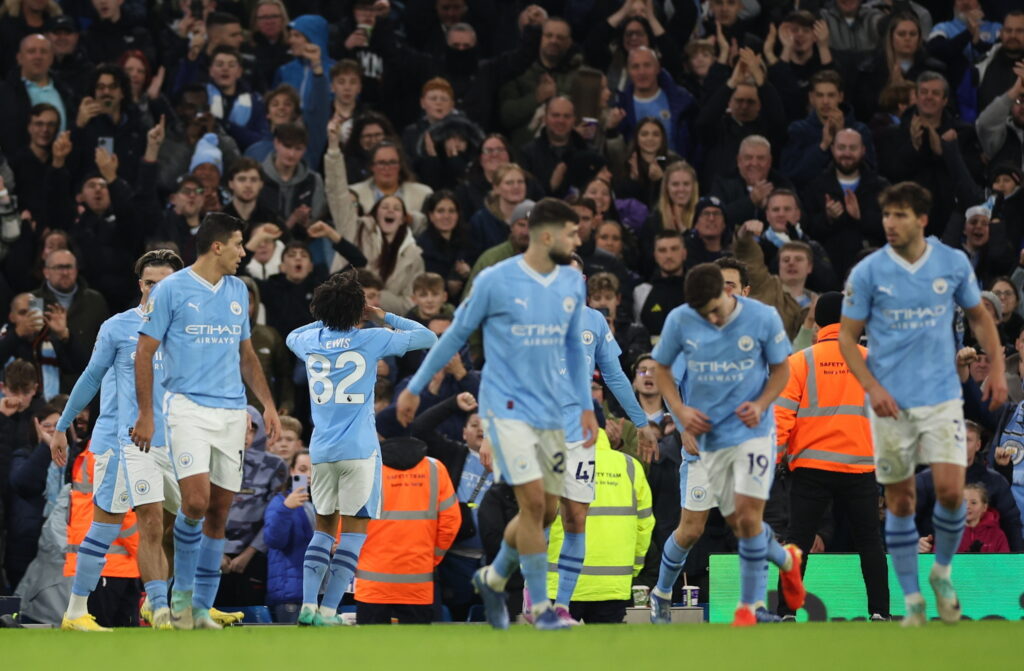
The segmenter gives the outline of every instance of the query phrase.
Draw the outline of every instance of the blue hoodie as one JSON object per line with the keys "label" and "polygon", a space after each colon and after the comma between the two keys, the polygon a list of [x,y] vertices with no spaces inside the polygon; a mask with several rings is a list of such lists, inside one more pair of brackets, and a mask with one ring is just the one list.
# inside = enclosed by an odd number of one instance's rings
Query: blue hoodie
{"label": "blue hoodie", "polygon": [[303,15],[296,18],[289,24],[290,28],[299,31],[311,42],[319,46],[321,51],[322,74],[318,76],[314,74],[307,60],[303,58],[296,58],[278,68],[274,76],[273,87],[285,83],[294,87],[299,93],[301,101],[303,117],[309,137],[306,155],[307,163],[311,166],[319,166],[326,146],[326,126],[332,110],[332,96],[330,84],[329,72],[334,63],[328,54],[328,23],[323,17],[316,15]]}

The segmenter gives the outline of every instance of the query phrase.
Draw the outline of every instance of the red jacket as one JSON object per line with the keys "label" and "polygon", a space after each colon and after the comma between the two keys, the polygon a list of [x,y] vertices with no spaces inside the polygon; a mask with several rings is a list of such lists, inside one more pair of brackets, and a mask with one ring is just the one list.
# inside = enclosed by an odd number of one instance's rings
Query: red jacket
{"label": "red jacket", "polygon": [[998,511],[994,509],[989,509],[983,515],[977,526],[973,527],[966,526],[957,553],[1009,553],[1008,540],[999,523],[1000,517]]}

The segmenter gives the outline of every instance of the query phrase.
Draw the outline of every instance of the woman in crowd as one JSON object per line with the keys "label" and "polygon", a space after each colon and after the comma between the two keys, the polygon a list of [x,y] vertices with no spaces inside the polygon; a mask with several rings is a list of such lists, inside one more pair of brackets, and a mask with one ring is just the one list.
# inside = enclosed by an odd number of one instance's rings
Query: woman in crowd
{"label": "woman in crowd", "polygon": [[437,273],[446,279],[449,302],[456,303],[461,293],[471,269],[468,259],[472,256],[467,227],[463,221],[457,198],[450,190],[436,191],[427,198],[424,204],[424,213],[427,218],[427,228],[415,239],[421,249],[426,272]]}
{"label": "woman in crowd", "polygon": [[648,206],[654,205],[660,192],[665,169],[669,164],[682,159],[679,155],[669,149],[663,125],[657,118],[645,117],[639,122],[635,135],[628,148],[626,162],[621,166],[615,182],[617,191],[620,196],[633,198]]}
{"label": "woman in crowd", "polygon": [[638,235],[641,251],[645,258],[652,261],[653,248],[656,235],[663,230],[672,230],[682,233],[690,230],[694,223],[694,213],[699,196],[699,184],[696,171],[687,161],[679,160],[670,164],[665,168],[657,200],[648,219]]}
{"label": "woman in crowd", "polygon": [[507,240],[509,232],[510,218],[517,206],[526,199],[526,171],[516,163],[508,163],[493,171],[492,191],[485,200],[485,205],[470,218],[469,223],[472,251],[471,258],[466,260],[472,265],[478,256],[486,250]]}
{"label": "woman in crowd", "polygon": [[636,262],[636,233],[641,229],[649,214],[648,208],[637,200],[630,198],[616,199],[608,182],[600,177],[595,177],[588,182],[583,190],[582,196],[593,200],[598,208],[595,215],[594,230],[598,230],[600,222],[611,220],[619,222],[625,230],[624,242],[626,246],[626,255],[627,260]]}
{"label": "woman in crowd", "polygon": [[308,450],[303,449],[293,454],[289,462],[291,476],[287,491],[277,494],[269,503],[264,514],[263,536],[268,549],[267,606],[272,610],[274,622],[291,624],[296,622],[302,601],[302,580],[304,555],[309,542],[313,535],[314,512],[309,493],[309,477],[312,471],[311,462]]}
{"label": "woman in crowd", "polygon": [[964,497],[966,505],[966,526],[957,553],[1009,553],[1009,546],[1007,538],[999,523],[1000,518],[998,510],[988,508],[988,494],[984,485],[979,482],[967,484],[964,488]]}
{"label": "woman in crowd", "polygon": [[400,145],[386,140],[377,144],[369,153],[370,178],[352,185],[351,190],[356,194],[360,206],[364,212],[370,211],[385,196],[395,196],[402,202],[404,211],[411,213],[414,231],[422,231],[426,220],[422,213],[422,207],[425,200],[432,192],[431,188],[416,181],[415,176],[408,167],[408,163]]}
{"label": "woman in crowd", "polygon": [[[483,140],[478,156],[467,172],[466,177],[458,186],[455,191],[461,211],[467,213],[475,213],[484,207],[487,196],[492,192],[495,172],[500,167],[512,162],[512,151],[510,143],[505,136],[499,133],[491,133]],[[533,200],[538,200],[544,196],[543,187],[531,176],[527,176],[527,196]]]}
{"label": "woman in crowd", "polygon": [[997,325],[1001,342],[1005,345],[1013,346],[1024,326],[1024,319],[1019,312],[1020,302],[1017,288],[1009,277],[1001,276],[994,279],[990,286],[990,291],[998,297],[1002,305],[1001,320]]}
{"label": "woman in crowd", "polygon": [[383,141],[398,142],[398,137],[393,126],[388,118],[376,112],[368,112],[356,117],[353,122],[350,136],[344,144],[343,151],[346,158],[347,173],[350,180],[361,181],[370,177],[371,152],[376,145]]}
{"label": "woman in crowd", "polygon": [[159,121],[161,115],[170,115],[171,110],[170,106],[160,93],[164,81],[165,71],[162,66],[154,73],[149,62],[144,54],[138,50],[129,50],[122,54],[117,63],[124,71],[130,83],[130,97],[131,103],[139,114],[140,121],[144,127],[149,128]]}

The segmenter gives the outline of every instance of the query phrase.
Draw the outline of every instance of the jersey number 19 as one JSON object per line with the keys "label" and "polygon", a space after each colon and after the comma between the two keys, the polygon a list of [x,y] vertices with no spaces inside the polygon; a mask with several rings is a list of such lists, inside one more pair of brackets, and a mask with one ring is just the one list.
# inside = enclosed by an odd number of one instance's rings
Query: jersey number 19
{"label": "jersey number 19", "polygon": [[306,363],[310,395],[314,403],[322,405],[332,401],[338,404],[361,404],[365,402],[365,393],[348,393],[348,389],[362,378],[366,370],[366,360],[360,353],[350,351],[339,354],[334,363],[333,371],[340,371],[349,364],[353,364],[352,370],[346,375],[340,379],[336,387],[330,377],[332,370],[332,364],[328,358],[320,354],[309,354]]}

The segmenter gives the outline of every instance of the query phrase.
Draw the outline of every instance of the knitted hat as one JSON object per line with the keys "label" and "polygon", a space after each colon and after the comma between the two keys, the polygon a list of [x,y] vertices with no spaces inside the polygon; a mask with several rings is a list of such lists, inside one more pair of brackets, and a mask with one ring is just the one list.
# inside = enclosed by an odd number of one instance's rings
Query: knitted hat
{"label": "knitted hat", "polygon": [[189,172],[194,172],[198,166],[209,163],[214,165],[221,174],[223,174],[223,157],[219,145],[218,137],[213,133],[205,133],[197,143],[189,166]]}
{"label": "knitted hat", "polygon": [[814,308],[814,314],[815,322],[819,327],[823,327],[838,323],[840,322],[843,297],[843,293],[834,291],[821,294],[818,298]]}
{"label": "knitted hat", "polygon": [[528,199],[523,201],[514,209],[508,223],[512,223],[524,219],[528,219],[530,213],[535,204],[533,200]]}
{"label": "knitted hat", "polygon": [[995,309],[997,322],[1001,322],[1003,317],[1003,308],[1001,300],[997,295],[990,291],[984,291],[980,293],[981,298],[990,302]]}
{"label": "knitted hat", "polygon": [[983,204],[973,206],[967,209],[965,213],[965,220],[970,220],[972,217],[981,215],[991,220],[991,210]]}
{"label": "knitted hat", "polygon": [[695,207],[694,216],[694,221],[696,221],[700,216],[704,209],[711,207],[719,209],[724,215],[724,211],[722,203],[720,199],[714,196],[703,196],[698,201]]}

